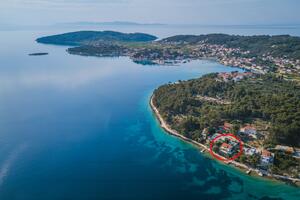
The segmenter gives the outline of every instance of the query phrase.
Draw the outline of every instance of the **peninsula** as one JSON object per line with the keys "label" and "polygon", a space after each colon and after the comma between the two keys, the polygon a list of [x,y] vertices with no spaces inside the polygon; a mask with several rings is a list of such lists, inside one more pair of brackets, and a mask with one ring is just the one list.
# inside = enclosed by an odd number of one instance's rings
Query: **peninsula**
{"label": "peninsula", "polygon": [[238,153],[239,147],[239,143],[228,140],[222,140],[213,148],[214,152],[235,166],[246,169],[249,173],[252,171],[262,176],[266,176],[299,184],[300,180],[300,138],[299,134],[300,126],[298,118],[300,117],[300,88],[299,84],[285,80],[281,77],[277,77],[269,74],[265,75],[259,75],[248,72],[243,73],[235,72],[227,73],[209,74],[198,79],[187,81],[182,81],[177,83],[164,85],[155,90],[150,103],[163,128],[169,133],[198,146],[207,152],[213,140],[224,135],[232,134],[241,139],[243,146],[243,154],[233,161],[229,160],[232,156]]}

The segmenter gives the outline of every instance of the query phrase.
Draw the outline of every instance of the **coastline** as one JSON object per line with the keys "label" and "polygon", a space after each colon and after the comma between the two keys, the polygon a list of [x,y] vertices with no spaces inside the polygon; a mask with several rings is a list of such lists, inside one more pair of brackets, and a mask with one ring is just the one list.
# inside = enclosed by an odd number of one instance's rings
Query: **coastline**
{"label": "coastline", "polygon": [[154,94],[151,97],[150,101],[150,105],[152,109],[160,123],[160,126],[168,133],[177,137],[178,137],[183,140],[193,144],[201,148],[202,150],[209,151],[209,148],[204,145],[186,137],[180,134],[175,130],[171,129],[167,123],[164,120],[160,114],[158,110],[155,106],[153,102]]}
{"label": "coastline", "polygon": [[[229,165],[249,175],[250,176],[263,178],[268,179],[274,181],[288,183],[292,184],[295,186],[300,187],[300,179],[293,178],[289,177],[267,173],[263,177],[259,175],[260,171],[257,169],[253,168],[241,163],[234,161],[225,162],[217,161],[225,165]],[[153,102],[154,94],[152,94],[149,102],[150,106],[156,117],[159,121],[161,128],[163,128],[167,133],[176,137],[184,141],[194,145],[198,148],[201,149],[201,153],[205,153],[207,156],[208,154],[211,159],[214,158],[208,153],[210,150],[208,147],[202,144],[184,136],[180,134],[175,130],[169,127],[169,126],[162,117],[157,108],[154,104]],[[250,170],[250,173],[246,173],[249,172]]]}

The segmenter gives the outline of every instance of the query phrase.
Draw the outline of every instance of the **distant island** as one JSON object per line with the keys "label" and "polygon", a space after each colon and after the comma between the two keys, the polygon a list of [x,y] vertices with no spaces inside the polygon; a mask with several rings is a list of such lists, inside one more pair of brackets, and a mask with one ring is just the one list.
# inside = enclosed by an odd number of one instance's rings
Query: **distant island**
{"label": "distant island", "polygon": [[153,41],[157,39],[157,37],[152,35],[141,33],[123,33],[112,31],[81,31],[77,32],[74,32],[57,35],[38,38],[36,41],[39,43],[49,44],[62,45],[78,46],[79,45],[88,45],[92,47],[102,43],[113,42],[146,42]]}
{"label": "distant island", "polygon": [[27,54],[30,56],[42,56],[50,54],[45,52],[41,52],[39,53],[33,53]]}
{"label": "distant island", "polygon": [[156,41],[157,37],[152,35],[141,33],[122,33],[110,31],[97,32],[93,31],[81,31],[77,32],[69,33],[39,38],[36,42],[49,44],[68,45],[77,46],[67,50],[70,54],[74,54],[88,56],[97,56],[101,57],[110,56],[127,56],[137,63],[145,64],[172,65],[198,59],[213,59],[225,65],[242,68],[259,74],[274,73],[284,76],[285,79],[300,81],[300,37],[295,37],[287,35],[270,36],[266,35],[256,36],[244,36],[221,34],[195,35],[181,35],[170,37]]}

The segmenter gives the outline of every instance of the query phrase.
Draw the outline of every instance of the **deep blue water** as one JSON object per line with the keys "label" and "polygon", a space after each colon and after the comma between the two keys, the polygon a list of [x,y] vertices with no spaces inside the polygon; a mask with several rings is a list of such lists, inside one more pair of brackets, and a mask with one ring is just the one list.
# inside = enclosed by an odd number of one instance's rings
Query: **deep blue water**
{"label": "deep blue water", "polygon": [[[221,164],[202,155],[195,147],[167,134],[161,129],[148,104],[151,93],[159,85],[173,81],[195,78],[207,73],[237,70],[211,61],[197,61],[180,66],[143,66],[132,63],[128,58],[100,58],[69,55],[65,52],[66,47],[36,44],[33,40],[38,36],[51,34],[47,32],[14,31],[0,32],[0,199],[4,200],[93,199],[242,199],[268,199],[272,198],[295,199],[300,196],[300,190],[291,186],[245,175],[237,170]],[[51,53],[47,56],[31,57],[26,54],[39,51]]]}

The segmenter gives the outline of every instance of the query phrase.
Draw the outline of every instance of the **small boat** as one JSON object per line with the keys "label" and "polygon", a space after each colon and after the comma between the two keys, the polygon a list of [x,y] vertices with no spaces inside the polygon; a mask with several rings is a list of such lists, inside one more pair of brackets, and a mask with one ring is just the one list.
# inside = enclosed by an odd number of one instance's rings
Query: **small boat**
{"label": "small boat", "polygon": [[201,153],[205,152],[205,149],[203,149],[202,148]]}
{"label": "small boat", "polygon": [[262,177],[264,175],[262,174],[264,173],[260,172],[257,174]]}
{"label": "small boat", "polygon": [[251,172],[251,169],[250,168],[249,170],[245,172],[248,174],[252,173]]}

